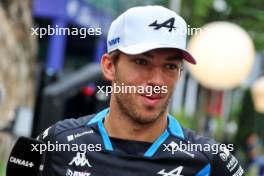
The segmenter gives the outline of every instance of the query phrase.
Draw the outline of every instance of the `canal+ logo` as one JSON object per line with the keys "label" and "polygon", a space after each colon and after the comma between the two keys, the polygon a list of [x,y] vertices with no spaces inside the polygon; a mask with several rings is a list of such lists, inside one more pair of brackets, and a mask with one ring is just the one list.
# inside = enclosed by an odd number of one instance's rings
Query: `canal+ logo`
{"label": "canal+ logo", "polygon": [[117,37],[113,39],[109,41],[108,40],[108,44],[111,46],[118,44],[120,41],[120,37]]}

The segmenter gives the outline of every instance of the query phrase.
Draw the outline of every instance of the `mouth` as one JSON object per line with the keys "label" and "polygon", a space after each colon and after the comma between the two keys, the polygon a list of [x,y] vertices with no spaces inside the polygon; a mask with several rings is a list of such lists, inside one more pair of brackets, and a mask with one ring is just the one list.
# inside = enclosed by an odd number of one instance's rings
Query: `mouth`
{"label": "mouth", "polygon": [[142,99],[143,99],[143,103],[148,106],[150,107],[154,107],[160,102],[163,97],[160,95],[155,94],[153,95],[141,95]]}

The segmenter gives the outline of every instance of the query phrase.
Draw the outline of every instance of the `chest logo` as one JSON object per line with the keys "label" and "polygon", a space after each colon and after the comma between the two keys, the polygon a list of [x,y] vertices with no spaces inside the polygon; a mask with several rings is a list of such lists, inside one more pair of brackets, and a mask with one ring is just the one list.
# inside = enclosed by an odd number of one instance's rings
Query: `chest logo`
{"label": "chest logo", "polygon": [[181,175],[183,168],[183,166],[180,166],[170,171],[166,172],[165,169],[162,170],[157,173],[158,175],[167,176],[184,176],[182,175]]}
{"label": "chest logo", "polygon": [[77,152],[77,154],[72,160],[69,164],[70,165],[76,164],[74,165],[82,167],[86,166],[91,167],[92,167],[89,162],[85,155],[85,153]]}

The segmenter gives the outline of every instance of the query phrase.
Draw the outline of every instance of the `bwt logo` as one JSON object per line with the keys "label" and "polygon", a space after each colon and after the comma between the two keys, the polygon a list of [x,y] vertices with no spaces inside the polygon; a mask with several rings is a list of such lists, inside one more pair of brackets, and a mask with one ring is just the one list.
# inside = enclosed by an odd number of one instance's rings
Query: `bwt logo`
{"label": "bwt logo", "polygon": [[120,42],[120,37],[116,37],[118,38],[115,38],[109,41],[108,42],[110,46],[117,44]]}
{"label": "bwt logo", "polygon": [[69,169],[67,169],[66,176],[89,176],[92,174],[85,172],[73,171]]}

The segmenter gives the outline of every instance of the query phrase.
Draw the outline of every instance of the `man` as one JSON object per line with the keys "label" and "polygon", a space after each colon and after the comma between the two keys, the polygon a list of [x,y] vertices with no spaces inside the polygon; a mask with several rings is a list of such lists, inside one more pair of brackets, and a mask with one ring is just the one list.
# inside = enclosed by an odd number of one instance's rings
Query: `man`
{"label": "man", "polygon": [[[174,12],[159,6],[148,6],[131,8],[118,17],[111,25],[108,35],[108,52],[102,56],[101,64],[103,75],[112,82],[113,87],[122,87],[123,92],[113,92],[111,96],[110,107],[96,114],[78,119],[71,119],[59,122],[46,130],[39,138],[47,143],[62,144],[91,145],[83,151],[58,151],[48,152],[43,171],[48,175],[65,176],[78,176],[82,175],[101,176],[184,176],[194,175],[201,176],[211,175],[216,176],[236,176],[243,175],[243,170],[234,156],[225,148],[214,153],[210,150],[183,148],[185,146],[193,144],[212,147],[218,144],[212,140],[197,135],[179,124],[175,118],[168,114],[168,104],[176,85],[180,77],[183,60],[195,64],[196,62],[185,49],[186,41],[186,22]],[[130,86],[134,89],[124,89]]]}

